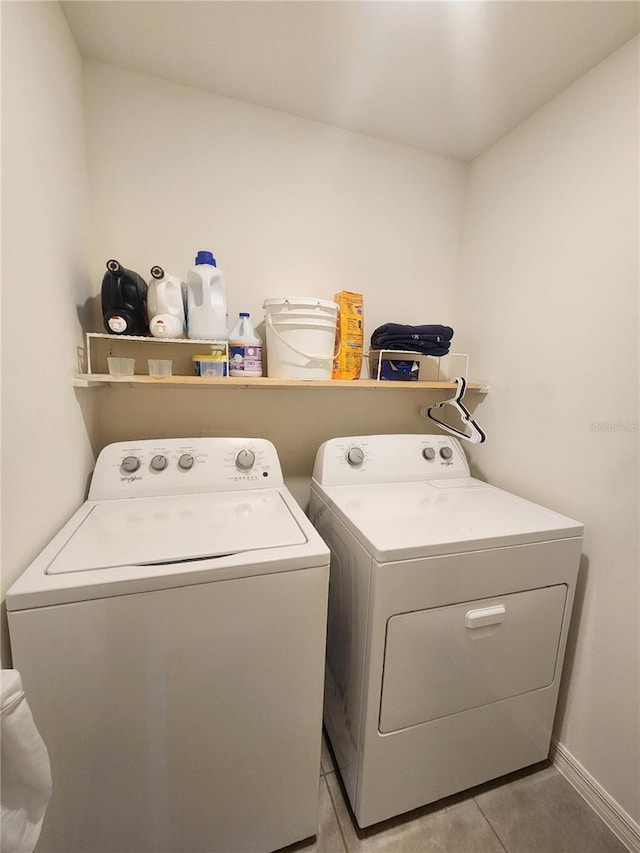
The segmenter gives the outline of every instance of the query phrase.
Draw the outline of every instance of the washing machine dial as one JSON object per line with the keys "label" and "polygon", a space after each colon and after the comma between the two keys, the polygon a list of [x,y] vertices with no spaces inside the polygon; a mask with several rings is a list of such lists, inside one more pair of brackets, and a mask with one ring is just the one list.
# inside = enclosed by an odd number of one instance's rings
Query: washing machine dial
{"label": "washing machine dial", "polygon": [[195,461],[193,455],[189,453],[186,453],[181,455],[178,461],[178,468],[181,470],[186,471],[190,470],[193,466]]}
{"label": "washing machine dial", "polygon": [[439,452],[442,459],[448,460],[452,458],[453,454],[452,448],[448,447],[442,447]]}
{"label": "washing machine dial", "polygon": [[163,471],[168,465],[168,461],[166,457],[162,455],[154,455],[150,463],[151,469],[157,472]]}
{"label": "washing machine dial", "polygon": [[435,457],[435,452],[434,448],[430,447],[425,447],[422,452],[423,457],[428,461],[432,461]]}
{"label": "washing machine dial", "polygon": [[353,467],[359,467],[364,461],[364,451],[359,447],[353,447],[348,450],[346,454],[346,458],[349,465]]}
{"label": "washing machine dial", "polygon": [[121,465],[122,469],[127,473],[135,473],[140,467],[140,461],[137,457],[133,456],[128,456],[123,459]]}
{"label": "washing machine dial", "polygon": [[251,469],[255,462],[255,453],[247,448],[238,452],[236,456],[235,463],[237,468],[243,471],[247,471]]}

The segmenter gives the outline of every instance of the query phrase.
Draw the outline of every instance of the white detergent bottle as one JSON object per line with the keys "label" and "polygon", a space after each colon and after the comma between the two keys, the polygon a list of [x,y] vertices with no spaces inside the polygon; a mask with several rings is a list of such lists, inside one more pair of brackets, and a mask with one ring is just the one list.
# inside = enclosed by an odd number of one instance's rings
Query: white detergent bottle
{"label": "white detergent bottle", "polygon": [[263,376],[262,357],[262,341],[255,331],[251,321],[249,313],[241,312],[238,320],[229,335],[229,376],[259,377]]}
{"label": "white detergent bottle", "polygon": [[226,340],[228,336],[228,309],[226,288],[222,273],[217,269],[216,262],[211,252],[199,251],[195,259],[195,266],[189,269],[187,277],[187,333],[189,338],[212,340]]}
{"label": "white detergent bottle", "polygon": [[185,283],[177,276],[166,274],[160,266],[153,266],[150,271],[152,278],[148,285],[147,294],[147,303],[149,315],[149,329],[152,336],[159,338],[181,338],[185,336],[186,330],[185,303]]}

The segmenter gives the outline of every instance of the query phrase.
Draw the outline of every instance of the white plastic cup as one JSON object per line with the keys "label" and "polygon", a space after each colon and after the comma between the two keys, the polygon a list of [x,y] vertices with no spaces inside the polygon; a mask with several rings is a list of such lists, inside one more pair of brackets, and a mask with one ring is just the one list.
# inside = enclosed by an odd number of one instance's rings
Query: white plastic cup
{"label": "white plastic cup", "polygon": [[172,360],[162,359],[148,359],[148,371],[150,376],[157,379],[161,379],[172,375]]}
{"label": "white plastic cup", "polygon": [[126,377],[134,375],[135,358],[107,357],[109,374],[114,377]]}

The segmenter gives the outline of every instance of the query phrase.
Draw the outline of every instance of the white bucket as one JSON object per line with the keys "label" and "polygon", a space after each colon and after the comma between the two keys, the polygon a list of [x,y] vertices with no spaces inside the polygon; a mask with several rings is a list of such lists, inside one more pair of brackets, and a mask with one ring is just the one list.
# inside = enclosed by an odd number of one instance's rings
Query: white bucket
{"label": "white bucket", "polygon": [[331,379],[333,366],[338,308],[335,302],[314,298],[292,297],[267,299],[264,303],[267,352],[267,376],[274,378],[285,378],[311,380],[322,380]]}

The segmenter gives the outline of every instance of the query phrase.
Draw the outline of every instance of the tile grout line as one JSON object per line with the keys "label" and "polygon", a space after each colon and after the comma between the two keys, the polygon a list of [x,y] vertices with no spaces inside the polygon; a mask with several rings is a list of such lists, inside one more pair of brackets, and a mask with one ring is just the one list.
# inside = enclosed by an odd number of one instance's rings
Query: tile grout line
{"label": "tile grout line", "polygon": [[343,830],[334,799],[331,789],[325,777],[325,784],[327,789],[334,813],[340,835],[343,845],[345,853],[349,853],[349,849]]}
{"label": "tile grout line", "polygon": [[500,837],[497,831],[494,827],[492,823],[485,813],[480,804],[474,795],[473,800],[485,820],[489,826],[494,835],[505,852],[505,853],[509,853],[508,849]]}

